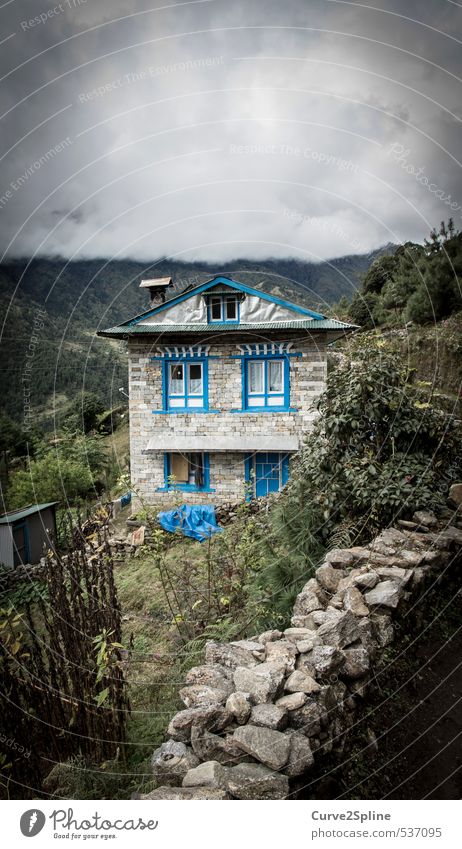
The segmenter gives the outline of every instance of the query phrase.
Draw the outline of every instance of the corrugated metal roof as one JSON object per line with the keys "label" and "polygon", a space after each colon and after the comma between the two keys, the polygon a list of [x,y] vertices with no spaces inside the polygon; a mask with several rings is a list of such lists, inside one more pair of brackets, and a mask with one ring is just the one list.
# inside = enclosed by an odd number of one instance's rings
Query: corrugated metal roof
{"label": "corrugated metal roof", "polygon": [[219,332],[236,333],[263,330],[307,330],[311,332],[324,331],[351,331],[357,329],[356,325],[349,324],[333,319],[310,319],[279,322],[255,323],[242,323],[231,326],[225,323],[197,324],[150,324],[122,325],[99,331],[98,336],[110,336],[114,337],[144,334],[184,334],[199,333],[204,334]]}
{"label": "corrugated metal roof", "polygon": [[172,277],[165,277],[163,278],[143,279],[140,284],[140,288],[150,288],[161,287],[165,288],[169,286],[172,282]]}
{"label": "corrugated metal roof", "polygon": [[60,502],[56,501],[38,505],[33,505],[17,510],[9,512],[0,517],[0,524],[9,524],[17,521],[35,513],[42,511],[59,503]]}

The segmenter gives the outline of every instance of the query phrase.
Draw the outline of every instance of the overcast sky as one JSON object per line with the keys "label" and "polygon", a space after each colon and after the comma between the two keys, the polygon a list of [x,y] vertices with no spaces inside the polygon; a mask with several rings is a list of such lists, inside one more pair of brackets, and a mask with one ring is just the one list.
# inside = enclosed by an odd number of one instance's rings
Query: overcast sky
{"label": "overcast sky", "polygon": [[422,240],[434,224],[453,215],[457,227],[461,224],[460,120],[461,4],[448,0],[373,0],[363,3],[340,0],[200,0],[180,3],[137,0],[67,0],[55,5],[45,0],[1,0],[0,246],[3,256],[128,257],[149,261],[162,256],[216,262],[245,257],[293,256],[314,261],[373,249],[390,241]]}

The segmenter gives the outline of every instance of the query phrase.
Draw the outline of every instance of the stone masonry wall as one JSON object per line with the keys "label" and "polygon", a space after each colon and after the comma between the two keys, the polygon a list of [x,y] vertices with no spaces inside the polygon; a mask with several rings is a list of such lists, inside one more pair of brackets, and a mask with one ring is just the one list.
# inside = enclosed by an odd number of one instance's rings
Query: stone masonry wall
{"label": "stone masonry wall", "polygon": [[238,354],[237,342],[213,343],[209,355],[219,359],[209,359],[209,408],[220,412],[196,413],[152,414],[153,409],[162,409],[162,362],[149,360],[157,354],[157,342],[150,340],[129,340],[129,389],[131,474],[133,487],[148,503],[160,503],[166,500],[166,494],[156,492],[157,487],[164,485],[163,451],[145,453],[148,442],[158,435],[165,434],[182,436],[192,434],[210,437],[211,486],[216,493],[187,493],[188,502],[196,503],[208,500],[215,503],[242,497],[244,484],[244,453],[236,454],[213,453],[213,435],[234,437],[238,436],[281,433],[300,436],[311,428],[316,415],[316,402],[326,385],[326,348],[324,342],[309,341],[305,337],[302,341],[293,343],[292,351],[300,352],[303,356],[290,358],[290,406],[296,408],[298,412],[250,413],[230,413],[242,407],[241,361],[231,357]]}
{"label": "stone masonry wall", "polygon": [[168,726],[168,741],[153,753],[152,766],[158,789],[140,798],[159,799],[286,799],[290,793],[292,780],[322,765],[322,757],[331,753],[340,758],[349,744],[349,734],[366,695],[372,666],[380,653],[394,638],[395,628],[406,609],[417,600],[429,586],[433,586],[448,569],[458,567],[462,550],[462,520],[455,515],[452,525],[443,526],[432,513],[422,512],[414,515],[414,522],[399,522],[400,527],[385,530],[367,546],[330,551],[296,599],[291,625],[283,633],[275,630],[229,644],[207,643],[204,665],[188,670],[180,696],[186,708],[175,715]]}

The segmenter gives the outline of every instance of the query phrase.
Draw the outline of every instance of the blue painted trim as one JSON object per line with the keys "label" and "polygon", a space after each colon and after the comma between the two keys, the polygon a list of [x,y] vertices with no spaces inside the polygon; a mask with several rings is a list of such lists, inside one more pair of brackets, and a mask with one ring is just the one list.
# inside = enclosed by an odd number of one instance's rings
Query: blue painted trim
{"label": "blue painted trim", "polygon": [[253,413],[253,414],[262,412],[265,413],[269,412],[276,413],[299,413],[301,408],[285,407],[271,407],[260,407],[236,409],[233,409],[226,411],[232,414],[248,414]]}
{"label": "blue painted trim", "polygon": [[255,453],[245,455],[244,464],[244,475],[247,488],[252,481],[253,487],[253,493],[247,492],[246,497],[246,501],[249,501],[256,497],[255,486],[256,488],[256,479],[252,479],[252,471],[254,467],[255,460],[259,454],[277,453],[280,460],[280,469],[281,489],[288,481],[290,473],[290,469],[289,465],[290,457],[289,453],[284,454],[281,452],[253,452]]}
{"label": "blue painted trim", "polygon": [[151,410],[151,414],[162,415],[187,414],[222,414],[223,411],[218,409],[211,409],[193,408],[185,408],[161,409]]}
{"label": "blue painted trim", "polygon": [[[208,452],[195,452],[203,454],[204,484],[200,488],[192,484],[176,484],[172,486],[169,486],[168,481],[170,474],[170,452],[166,452],[164,455],[164,480],[165,482],[163,487],[158,487],[156,491],[206,492],[215,492],[216,490],[210,486],[210,461]],[[188,454],[192,452],[184,452]]]}
{"label": "blue painted trim", "polygon": [[[216,323],[230,325],[239,325],[240,321],[240,301],[232,295],[220,294],[214,296],[213,292],[207,296],[207,323],[211,324]],[[233,319],[226,319],[225,302],[228,298],[233,298],[235,301],[237,314],[237,318]],[[220,299],[221,309],[221,317],[218,319],[213,319],[211,315],[211,307],[210,300],[215,297]]]}
{"label": "blue painted trim", "polygon": [[244,476],[246,488],[245,502],[249,502],[254,498],[254,493],[250,491],[250,484],[253,483],[251,475],[252,467],[252,454],[246,454],[244,460]]}
{"label": "blue painted trim", "polygon": [[[261,412],[287,412],[291,410],[290,405],[290,361],[286,355],[282,354],[280,355],[246,355],[242,357],[241,369],[242,385],[242,403],[243,411]],[[278,394],[282,396],[282,403],[277,405],[252,406],[252,397],[263,397],[266,401],[271,394],[267,391],[268,379],[268,364],[273,361],[278,361],[283,362],[283,393],[274,393],[273,397],[277,396]],[[248,396],[248,363],[254,361],[264,361],[264,392],[258,395]]]}
{"label": "blue painted trim", "polygon": [[282,487],[288,482],[290,470],[289,465],[289,456],[287,453],[282,460],[282,475],[281,473],[282,481]]}
{"label": "blue painted trim", "polygon": [[[201,412],[209,412],[208,407],[208,363],[206,357],[200,357],[186,355],[179,357],[166,359],[162,371],[162,388],[163,408],[160,412],[176,413],[181,412],[188,412],[192,413]],[[169,385],[168,374],[170,366],[176,363],[181,364],[185,366],[183,370],[184,395],[171,397],[184,398],[185,403],[185,407],[172,407],[169,405],[170,399],[168,388]],[[188,395],[188,364],[202,364],[202,395]],[[202,406],[190,407],[186,406],[187,398],[202,398]]]}
{"label": "blue painted trim", "polygon": [[256,296],[269,302],[277,304],[303,315],[322,320],[325,316],[274,296],[269,295],[263,291],[255,289],[246,285],[225,277],[220,276],[185,292],[167,301],[155,308],[137,316],[121,325],[129,327],[134,325],[147,318],[157,314],[188,299],[193,296],[209,290],[214,286],[220,283],[247,294]]}
{"label": "blue painted trim", "polygon": [[289,357],[287,358],[301,357],[303,356],[302,352],[285,352],[281,353],[255,354],[250,354],[230,355],[226,358],[231,359],[241,360],[248,356],[253,359],[264,358]]}

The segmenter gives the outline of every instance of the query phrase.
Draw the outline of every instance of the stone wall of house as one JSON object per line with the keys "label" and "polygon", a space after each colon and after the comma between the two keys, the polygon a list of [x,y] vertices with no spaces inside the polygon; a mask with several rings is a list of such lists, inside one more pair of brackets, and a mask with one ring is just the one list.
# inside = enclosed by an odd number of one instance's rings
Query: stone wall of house
{"label": "stone wall of house", "polygon": [[383,651],[407,625],[406,612],[419,607],[423,612],[431,603],[428,593],[449,571],[460,568],[462,549],[462,523],[460,509],[447,525],[428,512],[415,513],[414,522],[400,522],[400,527],[385,530],[367,546],[330,551],[296,599],[291,626],[282,633],[275,630],[227,644],[207,643],[204,665],[190,669],[179,695],[186,708],[173,716],[168,727],[168,741],[153,753],[152,770],[159,789],[141,798],[158,799],[286,799],[291,793],[291,782],[318,768],[327,754],[342,757],[350,744],[352,729],[365,705],[373,665]]}
{"label": "stone wall of house", "polygon": [[297,412],[251,413],[230,412],[242,408],[242,389],[241,360],[232,358],[239,354],[237,342],[213,343],[209,352],[209,409],[218,412],[192,413],[153,414],[152,410],[162,410],[162,362],[149,359],[157,354],[158,342],[151,340],[129,340],[129,387],[131,476],[133,488],[147,503],[162,503],[167,497],[155,491],[164,485],[164,455],[162,450],[146,452],[147,442],[162,434],[181,436],[194,434],[210,437],[211,487],[215,489],[214,493],[187,493],[189,503],[209,501],[213,503],[242,497],[244,483],[244,455],[213,453],[213,436],[244,437],[248,435],[271,434],[300,435],[310,429],[316,416],[316,402],[325,387],[326,375],[326,347],[323,341],[305,339],[293,343],[292,352],[299,352],[301,357],[290,357],[290,404]]}

